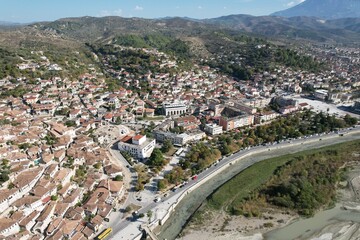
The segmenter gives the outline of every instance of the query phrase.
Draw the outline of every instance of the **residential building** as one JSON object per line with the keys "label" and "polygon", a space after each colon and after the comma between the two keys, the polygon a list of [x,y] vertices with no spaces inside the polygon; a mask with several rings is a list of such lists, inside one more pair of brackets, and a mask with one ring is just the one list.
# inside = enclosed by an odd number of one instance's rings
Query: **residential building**
{"label": "residential building", "polygon": [[254,116],[252,115],[242,115],[240,116],[231,118],[223,117],[220,118],[220,122],[219,125],[222,126],[224,131],[229,131],[238,128],[246,126],[249,126],[254,124]]}
{"label": "residential building", "polygon": [[15,220],[10,219],[6,218],[0,218],[0,235],[4,237],[7,237],[17,233],[20,231],[20,227],[17,221]]}
{"label": "residential building", "polygon": [[268,111],[270,112],[266,112],[256,115],[255,116],[255,123],[259,124],[262,123],[270,121],[274,119],[280,115],[274,111]]}

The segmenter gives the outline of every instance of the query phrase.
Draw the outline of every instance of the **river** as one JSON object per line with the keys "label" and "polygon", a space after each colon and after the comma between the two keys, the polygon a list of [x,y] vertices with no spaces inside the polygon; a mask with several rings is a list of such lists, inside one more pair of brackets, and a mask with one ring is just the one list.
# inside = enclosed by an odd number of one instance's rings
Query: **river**
{"label": "river", "polygon": [[[289,147],[285,149],[279,149],[261,153],[255,154],[236,163],[211,179],[205,183],[199,188],[187,195],[179,204],[172,215],[160,229],[159,239],[164,239],[171,240],[176,238],[182,230],[192,215],[201,205],[209,195],[226,182],[248,167],[257,162],[274,157],[289,154],[306,150],[313,149],[348,141],[355,140],[360,138],[360,133],[356,133],[351,135],[346,135],[343,137],[338,137],[330,139],[324,139],[321,141],[315,142]],[[287,240],[292,238],[286,238]]]}
{"label": "river", "polygon": [[[341,204],[337,204],[333,209],[327,210],[320,212],[313,217],[299,220],[283,228],[274,230],[264,235],[265,239],[270,240],[278,240],[301,239],[327,239],[326,236],[330,237],[335,232],[340,232],[334,229],[340,229],[347,225],[352,225],[352,223],[360,223],[360,216],[359,212],[353,211],[344,210]],[[332,230],[325,227],[331,226]],[[316,234],[321,236],[313,236]],[[344,240],[347,238],[343,238]]]}
{"label": "river", "polygon": [[[359,210],[360,204],[359,199],[354,193],[353,189],[358,189],[359,185],[352,184],[344,188],[338,188],[337,195],[338,202],[334,208],[319,212],[310,218],[300,219],[282,228],[274,230],[265,234],[265,239],[272,240],[304,239],[319,239],[323,240],[332,239],[337,239],[336,236],[337,233],[342,240],[348,240],[355,236],[358,240],[360,236],[360,217]],[[348,184],[354,183],[352,180],[360,178],[360,166],[355,163],[348,172]],[[347,210],[345,209],[357,209],[355,210]]]}

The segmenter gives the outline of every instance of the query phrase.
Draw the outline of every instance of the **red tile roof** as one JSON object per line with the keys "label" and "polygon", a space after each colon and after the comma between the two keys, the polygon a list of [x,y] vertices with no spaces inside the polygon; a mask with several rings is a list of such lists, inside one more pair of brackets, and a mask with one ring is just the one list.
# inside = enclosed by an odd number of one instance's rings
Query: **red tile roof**
{"label": "red tile roof", "polygon": [[137,135],[133,137],[133,140],[137,140],[136,141],[140,140],[143,136],[144,135]]}
{"label": "red tile roof", "polygon": [[125,136],[125,137],[120,140],[120,141],[126,143],[124,142],[129,142],[127,141],[131,140],[132,137],[130,136]]}

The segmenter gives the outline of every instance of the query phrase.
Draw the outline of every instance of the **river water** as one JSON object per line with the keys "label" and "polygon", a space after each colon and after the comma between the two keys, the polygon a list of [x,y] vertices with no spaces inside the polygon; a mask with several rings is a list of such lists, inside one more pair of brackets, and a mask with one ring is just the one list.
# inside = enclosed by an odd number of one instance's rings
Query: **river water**
{"label": "river water", "polygon": [[[336,226],[341,225],[341,223],[360,223],[360,213],[355,211],[344,210],[341,206],[341,204],[337,204],[333,209],[327,210],[320,212],[313,217],[305,219],[302,219],[280,229],[277,229],[266,234],[265,234],[264,238],[268,240],[278,240],[301,239],[312,239],[315,233],[324,237],[334,233],[333,229],[322,233],[318,233],[323,229],[326,229],[326,226],[332,226],[333,228]],[[316,237],[313,238],[316,239]]]}
{"label": "river water", "polygon": [[[192,215],[201,205],[209,195],[226,182],[248,167],[257,162],[274,157],[293,153],[306,150],[319,148],[325,146],[358,139],[360,138],[360,132],[352,135],[345,135],[344,137],[340,137],[329,139],[323,139],[322,141],[299,145],[283,149],[274,150],[253,155],[242,160],[234,164],[209,180],[200,187],[187,195],[178,205],[172,215],[160,229],[159,239],[163,239],[172,240],[176,238],[182,230]],[[274,232],[268,237],[277,237],[279,233],[279,237],[284,236],[286,240],[293,239],[285,236],[289,232],[284,228],[283,232]],[[325,219],[332,219],[324,216],[323,218],[315,221],[328,221]],[[305,232],[310,228],[305,223],[303,229]],[[333,216],[334,216],[341,212],[335,212]],[[341,211],[340,207],[337,211]],[[271,238],[276,239],[278,238]]]}

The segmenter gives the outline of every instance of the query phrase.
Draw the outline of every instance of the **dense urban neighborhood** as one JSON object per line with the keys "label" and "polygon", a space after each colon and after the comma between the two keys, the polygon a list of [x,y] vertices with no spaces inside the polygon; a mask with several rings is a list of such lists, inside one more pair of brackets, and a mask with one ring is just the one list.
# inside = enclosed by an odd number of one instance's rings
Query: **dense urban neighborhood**
{"label": "dense urban neighborhood", "polygon": [[233,43],[247,46],[239,49],[212,43],[207,54],[198,57],[190,56],[192,49],[179,39],[149,35],[145,38],[130,35],[113,39],[104,43],[88,44],[85,52],[72,51],[59,53],[48,51],[22,49],[13,54],[1,48],[0,53],[5,60],[1,63],[0,96],[0,239],[94,239],[111,235],[116,239],[129,235],[125,228],[129,222],[137,222],[138,229],[131,233],[138,239],[144,231],[152,237],[154,228],[166,221],[172,209],[155,208],[189,183],[198,181],[198,175],[231,156],[254,147],[266,147],[313,137],[320,137],[326,134],[343,134],[356,128],[360,115],[360,50],[348,47],[305,43],[291,49],[275,45],[260,39],[246,36],[234,38]]}

